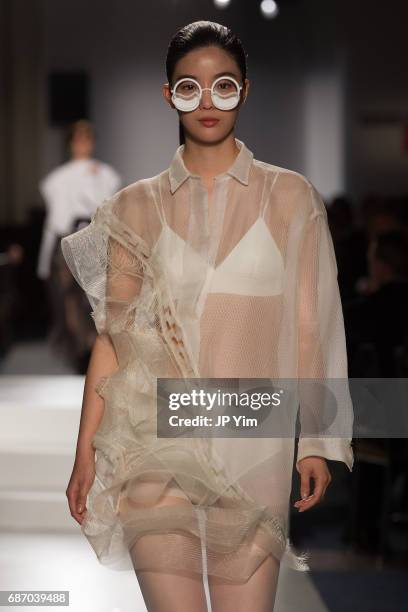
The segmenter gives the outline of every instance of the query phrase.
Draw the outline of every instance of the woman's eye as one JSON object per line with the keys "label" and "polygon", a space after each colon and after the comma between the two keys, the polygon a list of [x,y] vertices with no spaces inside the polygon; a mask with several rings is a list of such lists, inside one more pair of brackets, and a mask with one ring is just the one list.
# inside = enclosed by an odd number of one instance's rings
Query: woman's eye
{"label": "woman's eye", "polygon": [[233,87],[232,83],[228,82],[222,82],[218,84],[218,88],[222,90],[223,91],[225,91],[232,88]]}

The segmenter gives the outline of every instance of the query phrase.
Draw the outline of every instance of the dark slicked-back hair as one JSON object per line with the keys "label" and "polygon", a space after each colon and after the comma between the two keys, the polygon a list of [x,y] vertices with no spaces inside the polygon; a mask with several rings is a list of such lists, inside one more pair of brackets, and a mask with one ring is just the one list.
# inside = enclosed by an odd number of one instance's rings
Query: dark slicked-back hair
{"label": "dark slicked-back hair", "polygon": [[[240,39],[227,27],[218,23],[204,20],[200,20],[189,24],[180,29],[172,38],[168,47],[166,61],[166,72],[168,81],[171,87],[176,64],[183,57],[190,51],[199,48],[210,46],[217,46],[231,54],[240,69],[242,80],[243,82],[247,77],[247,55],[242,44]],[[180,145],[185,142],[183,127],[179,121],[179,135]]]}

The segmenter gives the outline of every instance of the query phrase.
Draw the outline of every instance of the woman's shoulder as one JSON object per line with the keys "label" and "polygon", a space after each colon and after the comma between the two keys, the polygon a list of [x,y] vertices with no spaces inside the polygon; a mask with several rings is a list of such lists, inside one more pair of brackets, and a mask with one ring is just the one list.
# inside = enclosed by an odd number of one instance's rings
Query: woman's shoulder
{"label": "woman's shoulder", "polygon": [[123,187],[112,196],[115,200],[123,202],[130,201],[146,201],[150,198],[162,179],[164,178],[167,171],[165,170],[153,176],[139,179]]}
{"label": "woman's shoulder", "polygon": [[288,214],[297,213],[301,211],[306,215],[310,215],[325,211],[325,207],[319,191],[309,178],[304,174],[299,171],[259,160],[254,160],[254,165],[255,171],[262,181],[269,179],[269,186],[271,200],[280,202]]}
{"label": "woman's shoulder", "polygon": [[157,185],[160,177],[163,173],[152,177],[139,179],[122,187],[101,203],[97,211],[96,216],[103,216],[106,211],[107,216],[112,215],[133,229],[142,232],[146,226],[156,223],[157,211],[156,206],[152,206],[152,198],[158,189]]}
{"label": "woman's shoulder", "polygon": [[150,192],[152,178],[143,178],[137,180],[122,187],[116,191],[109,197],[104,200],[104,203],[109,202],[115,206],[115,208],[121,207],[125,207],[130,204],[136,205],[145,202],[149,195],[149,190]]}
{"label": "woman's shoulder", "polygon": [[271,175],[275,176],[277,180],[276,185],[284,183],[285,187],[294,189],[307,191],[309,189],[313,186],[307,176],[296,170],[281,166],[276,165],[271,163],[256,159],[254,159],[253,162],[255,167],[261,175]]}

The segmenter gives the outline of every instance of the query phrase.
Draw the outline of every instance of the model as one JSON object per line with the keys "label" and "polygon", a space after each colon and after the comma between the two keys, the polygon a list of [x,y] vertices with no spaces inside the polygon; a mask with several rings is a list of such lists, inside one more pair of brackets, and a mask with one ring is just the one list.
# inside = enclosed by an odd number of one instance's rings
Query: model
{"label": "model", "polygon": [[[89,297],[98,334],[87,373],[75,464],[67,492],[71,512],[102,563],[116,569],[134,568],[149,612],[233,611],[269,612],[273,609],[280,562],[300,570],[308,569],[306,554],[293,549],[287,537],[295,437],[273,435],[235,436],[159,437],[156,379],[220,379],[221,389],[234,380],[347,379],[345,338],[334,251],[324,205],[315,187],[300,173],[257,160],[245,143],[234,136],[239,111],[248,96],[246,54],[239,39],[224,25],[200,20],[179,30],[169,44],[166,65],[168,82],[162,87],[165,100],[179,115],[181,141],[168,168],[156,176],[136,181],[102,203],[87,227],[61,240],[66,264]],[[320,502],[331,479],[326,459],[338,460],[353,468],[352,437],[300,436],[295,466],[301,475],[301,499],[294,504],[302,512]],[[303,424],[317,423],[322,415],[306,387],[300,384],[299,400]],[[348,425],[353,421],[351,403],[346,392],[339,419]]]}
{"label": "model", "polygon": [[70,159],[52,170],[40,183],[39,189],[46,206],[46,214],[37,266],[37,276],[42,279],[46,279],[50,276],[51,259],[58,237],[72,231],[75,219],[91,217],[98,205],[105,197],[109,197],[119,189],[121,183],[121,179],[117,172],[108,164],[94,158],[93,154],[95,143],[95,137],[92,124],[86,120],[79,120],[71,125],[67,136]]}

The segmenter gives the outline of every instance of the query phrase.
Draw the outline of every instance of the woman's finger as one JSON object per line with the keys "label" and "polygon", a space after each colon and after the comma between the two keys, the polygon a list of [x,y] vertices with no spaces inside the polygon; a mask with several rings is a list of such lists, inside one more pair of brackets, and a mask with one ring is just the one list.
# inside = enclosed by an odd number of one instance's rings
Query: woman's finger
{"label": "woman's finger", "polygon": [[314,478],[314,489],[313,494],[306,498],[295,503],[295,506],[298,507],[300,513],[301,512],[307,510],[312,507],[318,503],[323,499],[324,493],[328,485],[330,480],[328,478],[326,473],[319,473]]}
{"label": "woman's finger", "polygon": [[80,524],[82,523],[83,517],[86,510],[86,494],[84,488],[81,489],[79,484],[75,484],[67,489],[67,494],[70,512],[71,516]]}

